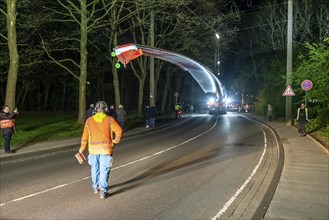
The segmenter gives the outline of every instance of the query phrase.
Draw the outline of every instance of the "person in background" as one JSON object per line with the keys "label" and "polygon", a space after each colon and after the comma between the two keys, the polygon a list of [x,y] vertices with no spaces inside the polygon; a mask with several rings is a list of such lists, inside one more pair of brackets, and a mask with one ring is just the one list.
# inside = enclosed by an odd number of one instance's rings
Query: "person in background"
{"label": "person in background", "polygon": [[156,114],[156,110],[155,106],[151,106],[149,110],[150,120],[150,126],[151,128],[155,128],[155,122]]}
{"label": "person in background", "polygon": [[249,106],[247,102],[245,106],[245,111],[246,113],[249,112]]}
{"label": "person in background", "polygon": [[[83,154],[88,144],[89,157],[88,155],[88,162],[91,167],[91,171],[92,187],[96,195],[100,192],[100,198],[103,199],[108,196],[108,180],[110,172],[112,167],[113,159],[112,157],[113,153],[113,144],[118,144],[121,138],[122,130],[118,123],[111,117],[105,114],[105,109],[107,109],[106,103],[102,101],[96,102],[96,114],[88,118],[84,126],[79,152]],[[112,139],[112,131],[115,135],[116,138]]]}
{"label": "person in background", "polygon": [[306,131],[307,127],[306,127],[308,119],[308,109],[306,108],[304,103],[301,103],[299,108],[297,110],[297,116],[296,120],[298,121],[298,132],[300,137],[305,136],[306,136]]}
{"label": "person in background", "polygon": [[145,118],[146,128],[149,128],[150,126],[150,110],[149,105],[146,105],[145,108],[144,112]]}
{"label": "person in background", "polygon": [[270,122],[272,121],[272,113],[273,109],[271,105],[269,104],[268,103],[267,110],[267,115]]}
{"label": "person in background", "polygon": [[117,120],[117,116],[114,105],[110,105],[110,106],[109,110],[108,115],[112,117],[116,120]]}
{"label": "person in background", "polygon": [[12,136],[13,135],[15,131],[14,126],[14,120],[18,114],[17,106],[14,110],[13,113],[10,113],[10,110],[8,105],[4,105],[0,114],[0,121],[1,131],[4,137],[5,141],[5,153],[13,153],[10,148],[10,143]]}
{"label": "person in background", "polygon": [[123,130],[125,122],[126,118],[126,111],[124,109],[122,104],[120,104],[118,110],[116,112],[117,116],[117,120]]}
{"label": "person in background", "polygon": [[91,116],[92,116],[94,109],[94,104],[90,104],[90,106],[88,110],[86,112],[86,119],[87,119]]}
{"label": "person in background", "polygon": [[175,118],[176,118],[180,117],[182,109],[181,105],[177,103],[175,105]]}
{"label": "person in background", "polygon": [[189,109],[189,113],[192,114],[194,113],[194,108],[193,104],[190,104]]}

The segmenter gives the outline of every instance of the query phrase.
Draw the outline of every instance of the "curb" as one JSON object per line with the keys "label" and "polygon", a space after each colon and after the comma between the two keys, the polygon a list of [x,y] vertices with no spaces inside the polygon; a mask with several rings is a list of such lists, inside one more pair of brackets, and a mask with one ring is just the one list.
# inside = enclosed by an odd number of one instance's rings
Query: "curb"
{"label": "curb", "polygon": [[79,146],[75,144],[76,145],[69,145],[56,148],[52,148],[35,151],[28,152],[16,154],[11,154],[7,156],[2,156],[0,159],[0,163],[7,162],[13,160],[15,160],[29,157],[34,156],[44,155],[47,154],[61,151],[68,150],[74,147],[75,147]]}
{"label": "curb", "polygon": [[259,122],[266,125],[267,126],[273,131],[278,141],[278,162],[276,170],[265,194],[254,214],[251,219],[262,219],[264,218],[267,211],[273,198],[280,180],[284,165],[284,161],[285,157],[283,143],[282,145],[281,139],[276,130],[269,125],[259,121],[256,119]]}

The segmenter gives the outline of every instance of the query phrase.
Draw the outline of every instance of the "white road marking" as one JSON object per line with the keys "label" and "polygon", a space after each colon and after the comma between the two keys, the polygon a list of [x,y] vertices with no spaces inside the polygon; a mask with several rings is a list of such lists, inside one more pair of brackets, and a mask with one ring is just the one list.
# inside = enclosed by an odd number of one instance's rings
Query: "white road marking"
{"label": "white road marking", "polygon": [[227,210],[230,206],[244,189],[256,173],[263,160],[265,154],[267,149],[267,141],[265,132],[262,128],[262,130],[264,137],[264,142],[265,142],[262,155],[259,160],[258,164],[255,167],[250,175],[242,185],[235,193],[225,204],[222,208],[212,219],[212,220],[216,220],[220,218]]}
{"label": "white road marking", "polygon": [[67,186],[87,179],[91,177],[89,176],[90,177],[85,177],[81,179],[70,182],[65,184],[59,185],[49,189],[38,192],[22,197],[9,201],[5,203],[1,203],[0,206],[0,207],[11,203],[23,200],[27,198],[33,197],[37,195],[45,193],[53,190]]}
{"label": "white road marking", "polygon": [[[217,124],[218,120],[218,118],[216,118],[216,121],[213,126],[204,132],[196,136],[178,144],[170,147],[162,151],[157,152],[153,154],[139,159],[122,165],[114,168],[112,168],[112,170],[116,170],[133,164],[146,160],[150,158],[166,152],[176,148],[187,143],[200,137],[211,131]],[[80,182],[84,180],[88,179],[92,176],[87,176],[89,177],[86,177],[73,181],[60,185],[53,187],[49,189],[38,192],[25,196],[5,202],[0,204],[0,207],[4,206],[8,204],[23,200],[29,198],[34,197],[34,196],[49,192],[57,189],[60,188],[71,185],[75,183]]]}

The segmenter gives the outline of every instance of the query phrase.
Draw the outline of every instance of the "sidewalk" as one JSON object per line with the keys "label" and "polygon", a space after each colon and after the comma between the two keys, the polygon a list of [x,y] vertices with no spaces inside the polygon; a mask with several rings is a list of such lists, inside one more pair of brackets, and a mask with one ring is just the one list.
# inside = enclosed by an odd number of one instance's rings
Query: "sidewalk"
{"label": "sidewalk", "polygon": [[329,219],[329,150],[322,145],[310,136],[300,137],[298,135],[297,128],[278,121],[269,122],[266,117],[258,116],[251,114],[244,114],[247,116],[268,125],[275,130],[278,134],[282,143],[284,151],[284,161],[282,173],[272,200],[265,214],[264,219]]}
{"label": "sidewalk", "polygon": [[[308,135],[305,137],[299,137],[296,128],[278,121],[269,122],[266,117],[254,115],[249,113],[241,113],[260,122],[268,125],[278,133],[283,146],[284,163],[281,176],[272,200],[264,216],[265,219],[329,219],[329,151],[314,139]],[[68,140],[43,142],[32,145],[19,149],[13,154],[5,154],[0,151],[0,160],[1,162],[39,154],[49,153],[65,149],[78,149],[80,142],[80,138],[66,139]],[[127,137],[153,131],[144,127],[139,127],[123,133],[124,137]],[[156,129],[168,126],[172,123],[159,123]]]}

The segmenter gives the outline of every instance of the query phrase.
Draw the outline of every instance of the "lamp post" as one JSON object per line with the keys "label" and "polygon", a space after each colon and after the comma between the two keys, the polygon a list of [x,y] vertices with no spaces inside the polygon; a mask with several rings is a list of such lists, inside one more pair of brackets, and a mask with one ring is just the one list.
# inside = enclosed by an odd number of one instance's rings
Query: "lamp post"
{"label": "lamp post", "polygon": [[[154,57],[150,57],[150,92],[149,101],[150,107],[155,106],[155,101],[154,94],[155,96],[154,78]],[[150,46],[153,47],[154,47],[154,13],[155,12],[151,11],[151,16],[150,37]]]}
{"label": "lamp post", "polygon": [[[291,79],[292,71],[292,47],[293,27],[293,0],[288,0],[288,15],[287,38],[287,60],[286,77],[287,75],[286,83],[287,85],[291,85],[292,81]],[[292,97],[290,96],[286,96],[286,103],[285,116],[286,120],[291,120],[291,124],[293,124],[292,113]]]}
{"label": "lamp post", "polygon": [[218,74],[216,75],[220,75],[219,68],[220,63],[219,58],[219,41],[220,37],[218,33],[217,34],[217,31],[215,35],[217,39],[216,44],[215,60],[214,72]]}

